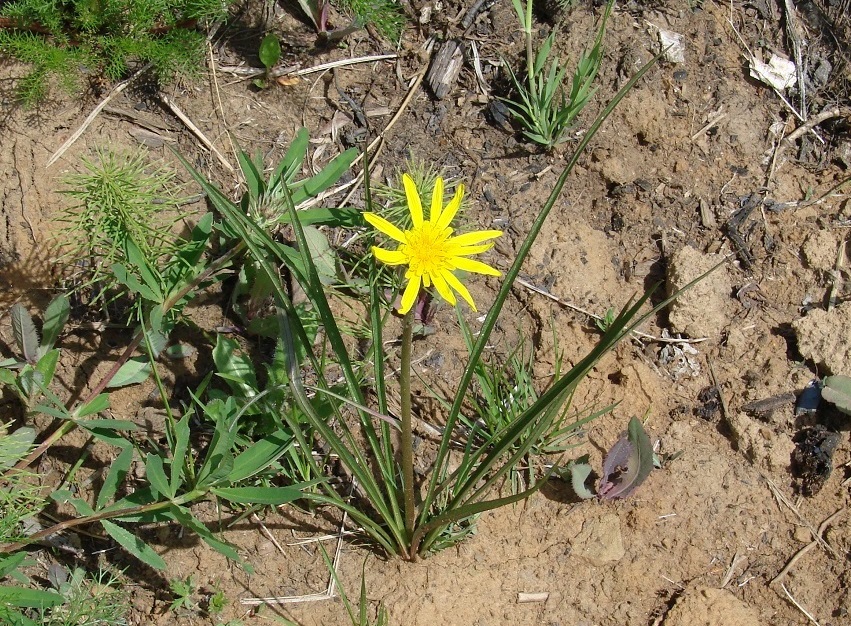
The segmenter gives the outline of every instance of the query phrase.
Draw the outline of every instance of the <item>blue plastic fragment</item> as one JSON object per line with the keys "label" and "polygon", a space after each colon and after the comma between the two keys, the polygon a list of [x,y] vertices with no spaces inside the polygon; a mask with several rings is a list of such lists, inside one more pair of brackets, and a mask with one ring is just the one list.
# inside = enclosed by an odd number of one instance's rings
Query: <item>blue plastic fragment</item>
{"label": "blue plastic fragment", "polygon": [[814,379],[806,386],[799,396],[796,404],[795,411],[796,417],[805,414],[811,414],[816,412],[821,401],[821,386],[819,380]]}

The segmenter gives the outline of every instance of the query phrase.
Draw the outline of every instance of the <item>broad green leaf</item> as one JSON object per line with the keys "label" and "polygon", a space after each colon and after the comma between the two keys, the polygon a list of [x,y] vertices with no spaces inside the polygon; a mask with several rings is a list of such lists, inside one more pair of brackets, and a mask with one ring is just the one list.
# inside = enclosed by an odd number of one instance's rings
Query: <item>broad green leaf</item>
{"label": "broad green leaf", "polygon": [[63,294],[52,300],[45,311],[42,329],[41,352],[45,352],[53,348],[70,314],[70,305],[68,299]]}
{"label": "broad green leaf", "polygon": [[98,495],[95,506],[98,510],[103,508],[108,502],[114,498],[118,488],[123,482],[128,472],[133,458],[134,450],[132,446],[126,446],[112,463]]}
{"label": "broad green leaf", "polygon": [[253,363],[240,350],[238,342],[222,335],[218,335],[213,354],[214,363],[220,375],[226,375],[225,379],[234,392],[245,398],[251,398],[259,392]]}
{"label": "broad green leaf", "polygon": [[35,363],[38,359],[39,337],[31,316],[28,310],[21,303],[15,303],[11,309],[12,328],[14,338],[20,352],[25,360],[30,363]]}
{"label": "broad green leaf", "polygon": [[297,206],[306,200],[319,194],[335,184],[349,168],[359,154],[355,148],[350,148],[333,159],[317,174],[297,186],[292,192],[292,203]]}
{"label": "broad green leaf", "polygon": [[79,418],[85,417],[89,415],[96,414],[106,410],[109,406],[109,394],[103,393],[97,396],[84,406],[80,407],[75,411],[75,415]]}
{"label": "broad green leaf", "polygon": [[151,547],[129,531],[122,527],[108,520],[100,520],[104,529],[116,542],[141,561],[158,570],[164,570],[167,566],[164,560]]}
{"label": "broad green leaf", "polygon": [[146,476],[152,487],[160,494],[168,499],[172,499],[174,496],[169,482],[166,476],[164,469],[163,459],[159,456],[149,453],[146,460]]}
{"label": "broad green leaf", "polygon": [[145,357],[135,357],[128,360],[119,370],[111,380],[107,388],[117,388],[143,382],[147,379],[151,372],[149,360]]}
{"label": "broad green leaf", "polygon": [[265,184],[261,173],[262,169],[259,169],[244,151],[240,150],[237,155],[239,164],[245,178],[248,189],[248,194],[249,200],[259,201],[265,190]]}
{"label": "broad green leaf", "polygon": [[134,422],[127,420],[103,419],[93,419],[89,420],[81,419],[76,422],[80,427],[90,431],[99,430],[119,430],[134,431],[138,429],[138,425]]}
{"label": "broad green leaf", "polygon": [[25,559],[27,555],[26,551],[21,551],[6,557],[0,558],[0,579],[1,579],[8,575],[20,565]]}
{"label": "broad green leaf", "polygon": [[14,465],[28,454],[32,447],[35,437],[35,430],[30,427],[20,427],[11,433],[0,435],[0,472],[4,471]]}
{"label": "broad green leaf", "polygon": [[268,70],[274,67],[280,58],[281,54],[281,47],[278,38],[273,34],[267,34],[261,41],[258,53],[259,58],[261,62]]}
{"label": "broad green leaf", "polygon": [[310,254],[320,279],[323,285],[331,285],[337,282],[337,260],[334,250],[329,243],[327,237],[319,230],[312,226],[305,226],[303,230]]}
{"label": "broad green leaf", "polygon": [[59,349],[53,349],[48,351],[41,357],[35,365],[35,370],[41,374],[43,383],[45,386],[49,385],[53,378],[60,354]]}
{"label": "broad green leaf", "polygon": [[253,476],[265,469],[283,455],[292,444],[292,437],[287,431],[279,430],[258,441],[242,452],[235,458],[229,478],[234,484]]}
{"label": "broad green leaf", "polygon": [[111,266],[112,273],[120,283],[127,287],[130,292],[137,294],[147,300],[160,303],[162,298],[158,298],[155,292],[141,282],[134,274],[130,273],[124,265],[116,263]]}
{"label": "broad green leaf", "polygon": [[163,298],[159,279],[156,275],[156,270],[152,268],[144,254],[135,242],[128,237],[125,241],[125,251],[128,262],[137,269],[144,284],[154,293],[156,302],[162,302]]}
{"label": "broad green leaf", "polygon": [[840,375],[835,375],[824,378],[822,382],[822,398],[835,405],[841,411],[847,414],[851,414],[851,377]]}
{"label": "broad green leaf", "polygon": [[246,504],[263,504],[275,506],[287,503],[299,499],[303,493],[295,487],[212,487],[211,492],[220,497],[233,503]]}
{"label": "broad green leaf", "polygon": [[270,178],[270,183],[275,186],[283,184],[292,184],[303,163],[309,143],[309,132],[305,127],[301,127],[297,132],[286,153]]}
{"label": "broad green leaf", "polygon": [[41,609],[59,605],[65,603],[65,598],[56,592],[19,587],[0,585],[0,604],[11,606]]}
{"label": "broad green leaf", "polygon": [[68,490],[58,490],[50,494],[50,498],[59,503],[70,503],[75,509],[80,516],[86,516],[93,515],[94,511],[88,503],[80,498],[77,497]]}

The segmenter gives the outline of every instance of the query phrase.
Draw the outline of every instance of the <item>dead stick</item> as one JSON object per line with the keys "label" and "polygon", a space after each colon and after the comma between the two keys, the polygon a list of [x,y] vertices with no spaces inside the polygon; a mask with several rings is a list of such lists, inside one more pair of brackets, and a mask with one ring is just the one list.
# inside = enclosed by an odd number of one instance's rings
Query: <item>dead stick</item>
{"label": "dead stick", "polygon": [[60,147],[50,158],[46,163],[46,167],[49,167],[57,161],[79,138],[91,124],[97,116],[107,105],[110,101],[124,90],[138,77],[152,66],[152,63],[148,63],[128,78],[115,86],[110,94],[103,99],[87,117],[82,124]]}
{"label": "dead stick", "polygon": [[230,173],[235,174],[235,169],[203,133],[182,111],[175,103],[164,94],[160,94],[159,98],[187,127],[206,148],[218,158],[220,162]]}

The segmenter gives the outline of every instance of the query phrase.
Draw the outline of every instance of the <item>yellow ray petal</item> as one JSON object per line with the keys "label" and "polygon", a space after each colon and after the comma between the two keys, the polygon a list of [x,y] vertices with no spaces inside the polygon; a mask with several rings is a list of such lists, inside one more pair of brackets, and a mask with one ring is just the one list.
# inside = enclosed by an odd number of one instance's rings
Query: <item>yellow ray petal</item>
{"label": "yellow ray petal", "polygon": [[432,194],[432,200],[429,220],[435,223],[440,219],[444,192],[444,183],[442,178],[438,177],[435,182],[434,188]]}
{"label": "yellow ray petal", "polygon": [[452,238],[449,243],[465,246],[478,244],[487,240],[496,238],[502,236],[503,232],[498,230],[483,230],[479,231],[475,231],[463,234]]}
{"label": "yellow ray petal", "polygon": [[380,261],[389,265],[401,265],[409,262],[409,256],[397,250],[393,251],[384,249],[373,245],[372,249],[374,256]]}
{"label": "yellow ray petal", "polygon": [[495,245],[491,242],[480,244],[481,245],[463,246],[454,246],[450,244],[446,246],[446,254],[452,257],[463,256],[468,256],[481,253],[491,249]]}
{"label": "yellow ray petal", "polygon": [[384,234],[401,243],[408,243],[404,233],[400,229],[384,218],[374,213],[367,212],[362,214],[366,221],[375,228]]}
{"label": "yellow ray petal", "polygon": [[437,222],[437,227],[442,229],[448,227],[452,220],[455,216],[460,207],[464,191],[464,184],[459,184],[453,198],[442,212]]}
{"label": "yellow ray petal", "polygon": [[478,311],[469,292],[465,286],[459,281],[455,275],[448,271],[444,271],[442,274],[442,278],[466,301],[474,312]]}
{"label": "yellow ray petal", "polygon": [[470,272],[493,276],[501,276],[501,272],[490,266],[482,262],[475,260],[461,257],[457,257],[452,260],[458,269]]}
{"label": "yellow ray petal", "polygon": [[424,220],[421,202],[419,193],[413,180],[407,173],[403,175],[403,184],[409,209],[412,219],[413,228],[417,228],[422,225]]}
{"label": "yellow ray petal", "polygon": [[457,301],[444,276],[449,272],[442,272],[440,273],[436,273],[431,276],[434,285],[439,295],[451,305],[454,307]]}
{"label": "yellow ray petal", "polygon": [[412,276],[404,291],[401,302],[401,305],[398,312],[403,315],[407,313],[412,307],[415,301],[420,288],[420,276]]}

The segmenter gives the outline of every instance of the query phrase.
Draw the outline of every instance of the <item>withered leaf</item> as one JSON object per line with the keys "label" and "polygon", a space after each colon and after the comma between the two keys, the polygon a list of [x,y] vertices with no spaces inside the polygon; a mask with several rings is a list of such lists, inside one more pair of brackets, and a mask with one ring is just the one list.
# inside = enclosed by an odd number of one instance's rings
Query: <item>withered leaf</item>
{"label": "withered leaf", "polygon": [[622,434],[605,458],[603,464],[603,474],[598,489],[598,496],[602,499],[611,499],[627,497],[644,481],[653,469],[653,450],[648,436],[639,419],[632,417],[629,423],[628,431]]}

